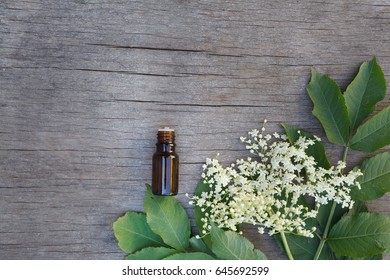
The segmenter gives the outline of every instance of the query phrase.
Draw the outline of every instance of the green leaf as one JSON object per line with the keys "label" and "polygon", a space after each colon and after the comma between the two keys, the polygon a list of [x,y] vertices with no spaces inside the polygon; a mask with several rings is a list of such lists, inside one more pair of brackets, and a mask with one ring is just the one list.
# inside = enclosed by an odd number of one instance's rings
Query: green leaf
{"label": "green leaf", "polygon": [[376,115],[359,127],[356,133],[351,140],[350,147],[355,150],[366,152],[373,152],[380,148],[390,145],[390,106],[381,111]]}
{"label": "green leaf", "polygon": [[195,237],[192,237],[190,240],[190,244],[193,249],[198,252],[201,252],[206,253],[211,255],[213,254],[212,252],[206,245],[203,241],[202,239],[199,239]]}
{"label": "green leaf", "polygon": [[352,132],[356,129],[368,115],[374,111],[376,104],[384,98],[386,94],[386,81],[380,66],[377,64],[375,56],[371,61],[365,62],[361,65],[357,75],[347,88],[344,95],[350,118],[350,125]]}
{"label": "green leaf", "polygon": [[361,258],[384,253],[384,252],[390,248],[390,220],[386,215],[375,213],[362,213],[352,216],[344,216],[331,230],[328,237],[328,241],[334,252],[340,255],[356,258]]}
{"label": "green leaf", "polygon": [[[291,252],[294,258],[298,260],[312,260],[314,257],[320,242],[320,239],[316,236],[310,238],[289,233],[284,233]],[[333,259],[333,257],[329,247],[325,245],[320,255],[319,259]],[[316,219],[311,218],[306,221],[306,228],[318,227]],[[273,236],[280,248],[286,253],[280,234],[277,234]]]}
{"label": "green leaf", "polygon": [[379,255],[374,255],[369,257],[363,258],[366,260],[383,260],[383,255],[381,254],[377,254]]}
{"label": "green leaf", "polygon": [[[202,220],[205,216],[205,215],[208,211],[207,210],[203,212],[202,212],[200,207],[196,206],[195,205],[194,210],[195,222],[197,226],[199,233],[199,235],[202,235],[201,231],[202,232],[204,224]],[[203,179],[201,179],[198,184],[194,192],[194,195],[199,196],[204,192],[208,193],[209,192],[211,191],[209,184],[203,182]],[[210,235],[207,235],[202,238],[205,244],[210,248],[211,248],[211,239]]]}
{"label": "green leaf", "polygon": [[143,213],[138,213],[130,211],[130,212],[125,213],[125,215],[119,218],[114,222],[113,227],[115,237],[118,241],[118,245],[124,252],[128,253],[132,253],[140,249],[145,247],[156,246],[164,246],[163,240],[156,234],[152,231],[147,223],[146,219],[146,215]]}
{"label": "green leaf", "polygon": [[[320,242],[319,238],[316,235],[312,238],[305,237],[292,234],[286,234],[285,232],[286,239],[289,246],[294,259],[299,260],[311,260],[314,258],[315,254]],[[332,254],[329,247],[325,245],[323,249],[319,258],[321,260],[326,260],[333,259]],[[286,255],[286,252],[281,239],[280,234],[274,236],[277,243]]]}
{"label": "green leaf", "polygon": [[379,255],[374,255],[362,258],[355,258],[342,256],[341,258],[339,255],[338,259],[343,260],[383,260],[383,255],[381,254],[377,254]]}
{"label": "green leaf", "polygon": [[127,256],[126,256],[125,260],[160,260],[169,256],[176,253],[177,252],[175,249],[163,247],[147,247],[143,249]]}
{"label": "green leaf", "polygon": [[212,224],[211,227],[212,251],[218,258],[230,260],[264,260],[267,258],[261,251],[254,249],[254,246],[249,240],[237,233],[232,231],[224,231],[216,226]]}
{"label": "green leaf", "polygon": [[291,144],[295,143],[299,138],[301,136],[314,140],[315,144],[310,146],[306,149],[306,154],[310,156],[313,156],[317,163],[319,167],[322,167],[328,170],[331,166],[327,158],[324,147],[320,141],[319,141],[310,133],[298,128],[284,124],[282,124],[282,125]]}
{"label": "green leaf", "polygon": [[215,259],[211,256],[207,254],[200,252],[192,252],[190,253],[178,253],[164,258],[164,260],[213,260]]}
{"label": "green leaf", "polygon": [[317,72],[312,67],[312,75],[310,83],[308,84],[306,88],[310,97],[314,104],[313,115],[317,117],[321,123],[330,142],[341,145],[346,145],[349,138],[349,118],[345,100],[336,82],[328,76]]}
{"label": "green leaf", "polygon": [[[320,232],[323,233],[325,229],[331,210],[332,206],[332,203],[328,203],[328,204],[320,206],[317,216],[317,218],[319,225]],[[348,208],[342,208],[340,204],[337,204],[334,212],[330,226],[330,228],[344,215],[348,212]]]}
{"label": "green leaf", "polygon": [[358,178],[358,182],[362,185],[360,191],[357,187],[351,188],[351,197],[355,200],[371,200],[376,199],[382,197],[385,193],[390,192],[390,152],[384,152],[386,153],[379,154],[371,158],[364,161],[361,166],[361,170],[363,175]]}
{"label": "green leaf", "polygon": [[189,245],[190,231],[190,223],[185,210],[175,198],[170,196],[161,196],[153,195],[149,186],[147,184],[147,192],[145,197],[144,206],[147,218],[147,222],[152,230],[161,237],[166,244],[180,251],[185,251]]}

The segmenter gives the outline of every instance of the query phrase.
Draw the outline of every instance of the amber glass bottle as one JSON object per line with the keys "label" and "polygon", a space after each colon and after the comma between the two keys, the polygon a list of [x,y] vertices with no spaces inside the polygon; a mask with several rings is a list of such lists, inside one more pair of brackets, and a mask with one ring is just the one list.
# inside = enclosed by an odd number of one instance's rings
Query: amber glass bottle
{"label": "amber glass bottle", "polygon": [[152,170],[153,168],[152,181],[152,190],[153,194],[158,195],[176,195],[178,191],[178,172],[179,160],[178,156],[175,152],[175,145],[174,141],[175,135],[175,131],[168,127],[158,130],[157,138],[158,140],[156,145],[157,147],[156,151],[153,156],[153,163]]}

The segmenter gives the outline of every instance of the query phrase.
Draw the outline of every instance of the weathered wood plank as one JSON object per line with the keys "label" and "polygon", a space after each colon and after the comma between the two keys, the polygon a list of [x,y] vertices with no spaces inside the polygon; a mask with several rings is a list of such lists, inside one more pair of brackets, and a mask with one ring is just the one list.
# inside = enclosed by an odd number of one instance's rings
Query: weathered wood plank
{"label": "weathered wood plank", "polygon": [[[390,6],[388,1],[293,1],[178,1],[107,1],[78,0],[68,1],[45,0],[41,1],[1,0],[0,9],[0,259],[116,259],[124,257],[117,247],[111,228],[112,221],[129,209],[141,211],[145,184],[151,180],[151,156],[154,150],[156,129],[162,125],[176,127],[178,152],[181,159],[179,198],[192,218],[192,210],[183,194],[194,190],[205,158],[221,152],[221,161],[228,163],[244,155],[244,149],[237,138],[268,118],[270,131],[281,130],[277,123],[288,122],[323,136],[319,123],[311,115],[312,106],[305,90],[311,66],[332,75],[344,88],[355,74],[360,63],[376,54],[389,82],[390,78]],[[282,258],[280,251],[267,237],[259,238],[254,228],[244,227],[245,233],[272,258]],[[369,205],[373,210],[390,215],[390,196]],[[341,151],[328,144],[332,161],[339,159]],[[361,162],[363,154],[351,153],[350,164]],[[390,104],[389,94],[381,107]]]}

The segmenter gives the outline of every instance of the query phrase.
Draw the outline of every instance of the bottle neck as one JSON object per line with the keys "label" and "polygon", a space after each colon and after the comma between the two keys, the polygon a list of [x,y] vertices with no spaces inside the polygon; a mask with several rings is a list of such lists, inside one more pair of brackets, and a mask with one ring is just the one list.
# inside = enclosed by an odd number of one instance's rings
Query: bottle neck
{"label": "bottle neck", "polygon": [[175,133],[173,129],[169,129],[167,126],[166,128],[159,130],[157,136],[157,144],[156,144],[158,153],[159,152],[174,152],[174,146]]}
{"label": "bottle neck", "polygon": [[157,151],[162,152],[174,152],[175,150],[175,145],[171,143],[167,144],[168,143],[158,143],[156,144],[157,148]]}

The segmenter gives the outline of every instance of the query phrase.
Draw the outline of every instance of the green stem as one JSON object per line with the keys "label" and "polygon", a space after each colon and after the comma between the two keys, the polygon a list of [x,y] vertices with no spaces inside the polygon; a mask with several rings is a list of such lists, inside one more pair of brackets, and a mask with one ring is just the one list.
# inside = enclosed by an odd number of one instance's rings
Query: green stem
{"label": "green stem", "polygon": [[280,233],[284,247],[286,251],[287,255],[290,260],[294,260],[294,258],[290,250],[286,237],[284,232],[283,231],[281,232]]}
{"label": "green stem", "polygon": [[343,156],[342,159],[343,162],[346,162],[347,155],[349,148],[347,145],[344,150]]}
{"label": "green stem", "polygon": [[[324,232],[314,257],[314,260],[318,260],[320,256],[327,238],[330,228],[330,227],[333,217],[337,203],[333,201],[332,205],[328,218]],[[347,144],[345,147],[342,159],[343,162],[346,162],[346,160],[349,148]]]}
{"label": "green stem", "polygon": [[320,256],[325,243],[328,235],[332,219],[333,219],[333,217],[337,203],[333,201],[332,205],[327,222],[324,232],[324,233],[320,241],[320,243],[315,254],[314,259],[314,260],[318,260]]}

